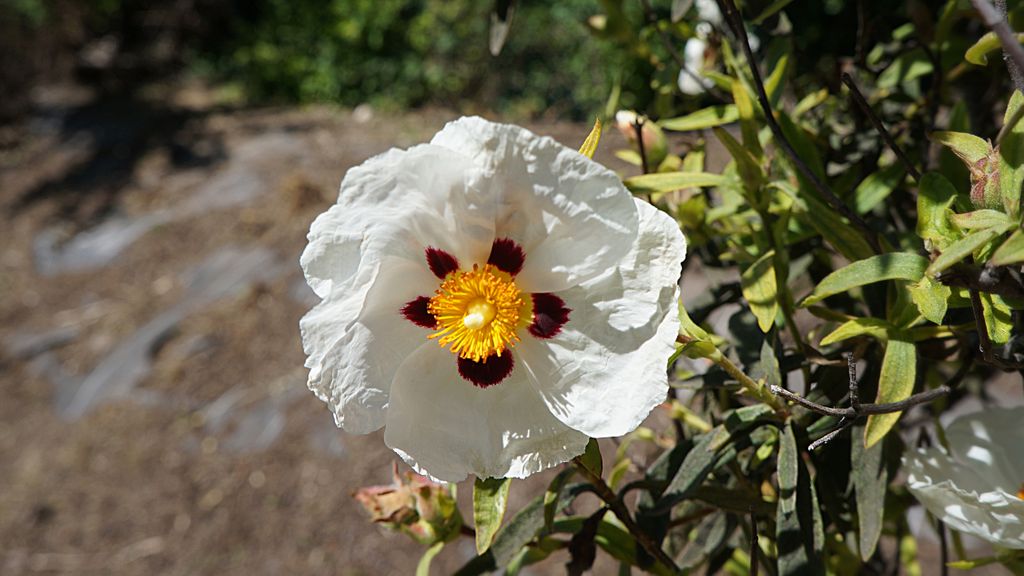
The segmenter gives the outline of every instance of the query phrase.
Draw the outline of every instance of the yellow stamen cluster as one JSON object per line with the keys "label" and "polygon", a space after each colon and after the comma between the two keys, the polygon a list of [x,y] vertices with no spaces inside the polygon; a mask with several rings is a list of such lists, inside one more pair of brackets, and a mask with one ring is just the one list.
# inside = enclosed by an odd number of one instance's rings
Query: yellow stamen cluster
{"label": "yellow stamen cluster", "polygon": [[482,268],[475,265],[472,271],[461,271],[449,273],[428,304],[428,311],[436,319],[438,331],[429,336],[443,346],[450,345],[450,352],[464,358],[479,362],[493,355],[501,355],[504,350],[519,341],[516,331],[525,307],[520,291],[510,276],[487,263]]}
{"label": "yellow stamen cluster", "polygon": [[1017,497],[1023,500],[1024,500],[1024,483],[1022,483],[1020,488],[1017,493]]}

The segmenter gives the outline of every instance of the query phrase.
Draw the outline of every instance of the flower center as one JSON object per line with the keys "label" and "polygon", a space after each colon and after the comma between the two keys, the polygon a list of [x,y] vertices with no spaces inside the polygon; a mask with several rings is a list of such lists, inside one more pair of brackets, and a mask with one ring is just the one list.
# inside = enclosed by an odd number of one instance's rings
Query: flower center
{"label": "flower center", "polygon": [[520,324],[520,317],[530,318],[530,314],[518,288],[510,276],[489,263],[481,267],[475,265],[472,271],[460,271],[449,273],[427,305],[427,310],[436,320],[437,331],[429,336],[443,346],[450,345],[450,351],[462,358],[480,362],[493,355],[501,355],[504,350],[519,341],[516,331]]}

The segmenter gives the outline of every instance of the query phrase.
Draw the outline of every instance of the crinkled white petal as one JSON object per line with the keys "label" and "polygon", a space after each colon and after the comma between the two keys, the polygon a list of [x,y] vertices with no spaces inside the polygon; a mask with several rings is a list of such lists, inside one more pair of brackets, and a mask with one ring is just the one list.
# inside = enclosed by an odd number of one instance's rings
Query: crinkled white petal
{"label": "crinkled white petal", "polygon": [[471,473],[479,477],[525,477],[568,460],[582,453],[588,441],[587,436],[566,426],[554,418],[528,382],[522,366],[518,361],[510,376],[498,384],[485,389],[477,388],[459,376],[456,357],[432,341],[418,347],[399,368],[392,385],[384,441],[418,472],[439,481],[458,482]]}
{"label": "crinkled white petal", "polygon": [[1024,549],[1024,501],[1016,496],[1024,480],[1024,407],[1010,408],[993,408],[958,418],[945,430],[951,453],[937,447],[909,451],[904,455],[903,464],[908,473],[908,487],[930,512],[955,529],[973,534],[995,544],[1009,548]]}
{"label": "crinkled white petal", "polygon": [[300,259],[307,281],[322,299],[335,287],[343,291],[358,290],[371,278],[380,258],[388,254],[424,263],[424,249],[429,246],[445,250],[463,262],[486,260],[494,238],[495,209],[481,171],[471,158],[439,146],[422,145],[406,150],[391,150],[349,170],[342,183],[337,203],[313,222],[308,237],[309,242]]}
{"label": "crinkled white petal", "polygon": [[371,282],[360,289],[347,293],[334,291],[300,320],[300,330],[309,370],[308,386],[318,397],[329,405],[339,426],[351,433],[369,433],[384,425],[391,381],[397,369],[409,351],[422,343],[430,331],[414,324],[399,313],[404,304],[421,295],[429,295],[429,289],[438,282],[424,264],[394,257],[385,257]]}
{"label": "crinkled white petal", "polygon": [[685,241],[676,224],[670,217],[645,203],[637,202],[640,218],[640,232],[630,251],[614,270],[590,282],[558,293],[572,311],[568,322],[559,334],[547,340],[539,340],[527,335],[516,348],[517,354],[529,368],[532,382],[553,414],[566,425],[594,437],[618,436],[634,430],[653,408],[665,400],[667,392],[667,359],[672,354],[679,326],[677,307],[680,264],[685,256]]}
{"label": "crinkled white petal", "polygon": [[904,468],[909,472],[907,483],[909,489],[930,512],[953,529],[972,534],[997,545],[1015,549],[1024,549],[1024,502],[1013,494],[993,486],[987,469],[976,464],[964,465],[937,448],[930,448],[907,453],[903,460]]}
{"label": "crinkled white petal", "polygon": [[632,197],[615,174],[599,164],[547,137],[538,136],[520,127],[489,122],[473,117],[450,122],[430,143],[468,155],[490,174],[496,209],[496,236],[512,238],[522,246],[528,256],[516,281],[522,289],[531,292],[553,292],[578,285],[605,272],[622,258],[637,233],[637,214]]}

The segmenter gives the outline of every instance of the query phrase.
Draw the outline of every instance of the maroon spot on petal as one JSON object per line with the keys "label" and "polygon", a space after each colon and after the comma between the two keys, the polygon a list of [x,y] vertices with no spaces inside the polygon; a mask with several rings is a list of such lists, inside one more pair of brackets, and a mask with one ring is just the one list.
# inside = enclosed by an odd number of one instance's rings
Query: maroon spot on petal
{"label": "maroon spot on petal", "polygon": [[557,335],[568,320],[571,309],[567,308],[563,300],[554,294],[548,293],[533,293],[532,297],[533,303],[533,321],[528,330],[533,336],[543,339],[547,339]]}
{"label": "maroon spot on petal", "polygon": [[488,263],[507,273],[513,277],[520,272],[524,263],[525,257],[524,251],[514,240],[507,238],[501,238],[494,241],[492,245],[492,250],[488,259]]}
{"label": "maroon spot on petal", "polygon": [[425,251],[426,259],[429,267],[433,274],[439,278],[444,279],[446,275],[459,269],[459,264],[456,258],[450,254],[442,250],[428,246]]}
{"label": "maroon spot on petal", "polygon": [[498,384],[510,374],[515,364],[510,350],[505,350],[501,356],[493,355],[480,362],[464,358],[458,358],[458,372],[466,380],[478,387],[485,388]]}
{"label": "maroon spot on petal", "polygon": [[432,329],[436,328],[436,319],[428,311],[429,298],[425,296],[421,296],[409,302],[402,308],[401,312],[404,317],[419,326],[426,328]]}

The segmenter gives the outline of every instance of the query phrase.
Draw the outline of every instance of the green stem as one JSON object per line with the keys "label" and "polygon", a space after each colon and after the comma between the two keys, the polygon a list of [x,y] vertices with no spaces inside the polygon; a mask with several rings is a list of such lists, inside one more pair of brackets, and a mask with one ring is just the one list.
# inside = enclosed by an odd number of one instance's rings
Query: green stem
{"label": "green stem", "polygon": [[743,388],[750,394],[771,407],[777,412],[784,413],[786,409],[782,402],[762,384],[755,381],[747,375],[740,369],[719,350],[707,357],[714,362],[731,376],[738,381]]}
{"label": "green stem", "polygon": [[609,508],[623,524],[640,545],[647,553],[674,573],[681,573],[679,568],[660,546],[651,539],[649,535],[636,524],[622,500],[605,482],[602,477],[589,470],[578,457],[573,459],[573,463],[576,468],[593,486],[597,495]]}

